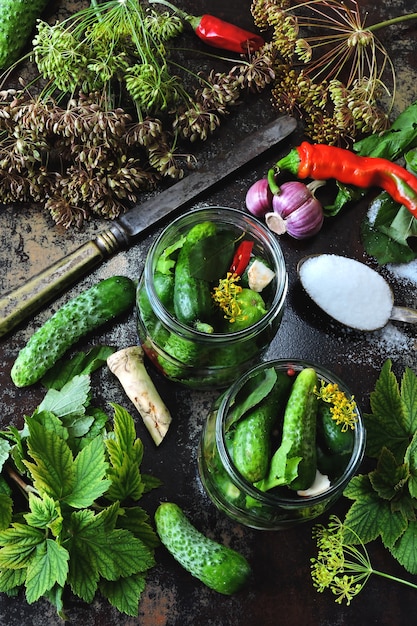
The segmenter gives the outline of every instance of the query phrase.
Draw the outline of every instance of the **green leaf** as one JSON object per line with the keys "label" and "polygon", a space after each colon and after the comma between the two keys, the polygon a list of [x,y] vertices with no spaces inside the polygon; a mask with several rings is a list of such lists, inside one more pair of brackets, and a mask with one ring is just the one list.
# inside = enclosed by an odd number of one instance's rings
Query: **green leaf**
{"label": "green leaf", "polygon": [[33,422],[36,422],[46,430],[54,433],[58,435],[61,439],[66,440],[68,439],[68,429],[63,425],[62,420],[49,411],[45,410],[40,412],[36,412],[30,417],[25,418],[26,423],[29,428]]}
{"label": "green leaf", "polygon": [[[70,560],[68,581],[74,594],[80,597],[86,602],[91,602],[97,590],[100,577],[98,564],[101,560],[100,552],[106,544],[106,534],[114,529],[120,504],[116,503],[103,510],[100,514],[96,515],[91,511],[84,511],[74,512],[71,516],[70,532],[72,537],[69,543]],[[109,560],[109,567],[113,568],[112,562]],[[98,557],[95,556],[98,550]]]}
{"label": "green leaf", "polygon": [[345,538],[348,543],[357,543],[361,541],[365,543],[375,540],[379,535],[382,539],[385,546],[392,546],[398,538],[404,531],[407,526],[407,521],[401,511],[393,511],[389,501],[381,499],[373,489],[368,475],[358,475],[353,478],[345,489],[344,496],[355,500],[346,514],[345,524],[348,529]]}
{"label": "green leaf", "polygon": [[60,508],[51,497],[44,493],[41,498],[30,492],[29,497],[29,503],[30,513],[25,514],[24,517],[28,525],[36,528],[43,529],[50,528],[56,537],[60,534],[62,527],[62,518]]}
{"label": "green leaf", "polygon": [[403,518],[400,513],[392,514],[389,503],[380,499],[375,495],[373,501],[366,501],[358,500],[351,506],[345,517],[345,524],[347,528],[345,539],[347,543],[358,543],[358,539],[364,543],[375,540],[379,535],[383,539],[384,545],[391,546],[399,537],[407,526],[407,522]]}
{"label": "green leaf", "polygon": [[372,156],[385,158],[394,161],[415,145],[417,140],[417,103],[414,102],[400,113],[387,130],[382,133],[377,133],[368,136],[355,143],[353,147],[356,153],[366,156]]}
{"label": "green leaf", "polygon": [[324,212],[326,217],[332,217],[337,215],[342,209],[345,205],[354,202],[358,202],[364,194],[364,190],[356,188],[351,186],[345,185],[336,181],[336,185],[338,190],[335,198],[333,204],[324,206]]}
{"label": "green leaf", "polygon": [[176,258],[172,258],[175,253],[179,251],[182,247],[186,239],[185,235],[182,235],[179,239],[165,249],[159,257],[157,263],[156,267],[156,271],[165,274],[171,274],[176,262]]}
{"label": "green leaf", "polygon": [[58,417],[62,417],[77,414],[84,414],[85,408],[89,401],[89,396],[91,389],[91,384],[90,377],[85,374],[80,376],[76,376],[67,382],[59,391],[52,388],[47,392],[37,411],[49,411]]}
{"label": "green leaf", "polygon": [[[391,263],[406,263],[416,258],[417,252],[409,245],[409,239],[414,235],[417,222],[411,215],[408,210],[394,201],[386,192],[381,192],[370,205],[368,213],[361,224],[361,239],[366,252],[377,260],[380,265]],[[370,215],[376,214],[376,218],[370,219]]]}
{"label": "green leaf", "polygon": [[122,613],[134,617],[138,616],[140,597],[145,588],[146,580],[142,574],[136,574],[134,575],[122,578],[116,581],[101,581],[100,586],[100,592],[109,602],[113,606]]}
{"label": "green leaf", "polygon": [[141,473],[141,475],[143,486],[143,493],[147,493],[152,490],[159,487],[163,484],[161,480],[155,476],[144,473]]}
{"label": "green leaf", "polygon": [[[136,434],[135,423],[128,411],[119,405],[113,403],[112,406],[114,410],[114,426],[113,430],[116,442],[120,452],[120,460],[123,461],[123,455],[127,454],[134,463],[141,464],[143,457],[143,445],[140,439],[136,439]],[[115,459],[113,464],[117,465],[117,460]]]}
{"label": "green leaf", "polygon": [[403,567],[409,572],[413,574],[417,574],[417,522],[411,522],[396,543],[390,548],[392,554]]}
{"label": "green leaf", "polygon": [[4,493],[0,493],[0,530],[4,530],[4,529],[8,528],[12,520],[13,508],[13,500],[8,494]]}
{"label": "green leaf", "polygon": [[235,398],[233,403],[233,407],[230,411],[227,426],[228,429],[241,418],[244,414],[262,401],[271,391],[277,379],[277,374],[275,368],[271,367],[264,370],[250,377]]}
{"label": "green leaf", "polygon": [[413,433],[410,430],[410,421],[404,410],[404,405],[397,380],[391,369],[392,364],[389,359],[383,365],[374,390],[371,394],[370,399],[372,414],[365,414],[364,419],[367,432],[367,454],[372,457],[378,457],[383,447],[387,447],[401,463],[403,459]]}
{"label": "green leaf", "polygon": [[116,578],[110,577],[108,570],[100,573],[106,580],[115,580],[115,579],[140,572],[144,572],[155,565],[153,550],[148,547],[138,538],[128,531],[123,529],[117,529],[106,535],[107,541],[107,548],[108,554],[112,556],[116,573]]}
{"label": "green leaf", "polygon": [[123,501],[129,497],[135,500],[139,499],[142,495],[144,490],[144,484],[141,477],[140,470],[140,466],[143,456],[143,443],[136,435],[135,425],[132,416],[122,407],[113,403],[114,413],[114,429],[110,436],[105,439],[105,443],[111,466],[108,472],[108,476],[112,483],[105,496],[111,500],[119,500]]}
{"label": "green leaf", "polygon": [[73,492],[74,483],[73,460],[71,451],[66,442],[59,437],[56,433],[47,431],[39,424],[35,422],[31,422],[30,427],[30,435],[28,439],[28,452],[35,462],[23,461],[30,472],[32,476],[35,488],[42,494],[46,493],[51,496],[54,500],[60,501]]}
{"label": "green leaf", "polygon": [[70,548],[71,562],[78,556],[90,564],[91,571],[98,574],[107,580],[116,580],[120,577],[144,571],[154,565],[153,551],[147,547],[129,531],[122,529],[118,529],[108,532],[105,523],[105,518],[101,514],[95,515],[90,511],[82,510],[71,515],[71,531],[72,539]]}
{"label": "green leaf", "polygon": [[38,545],[44,542],[45,536],[43,532],[39,530],[20,523],[14,523],[7,529],[0,532],[0,546],[4,546],[0,550],[0,570],[3,568],[18,568],[27,567]]}
{"label": "green leaf", "polygon": [[[139,467],[137,463],[133,463],[129,457],[125,454],[122,464],[117,466],[117,468],[111,468],[108,472],[109,482],[110,484],[106,493],[106,498],[112,501],[124,501],[129,498],[136,500],[140,499],[144,491],[144,484],[140,472]],[[115,443],[115,441],[107,440],[108,450],[111,450]]]}
{"label": "green leaf", "polygon": [[270,467],[268,476],[255,484],[258,489],[262,491],[266,491],[278,486],[287,485],[291,483],[298,475],[298,466],[302,457],[288,457],[288,452],[291,450],[292,442],[288,439],[282,443],[273,455],[270,463]]}
{"label": "green leaf", "polygon": [[406,484],[409,477],[409,469],[407,463],[398,464],[393,454],[387,448],[383,448],[378,460],[377,469],[370,473],[369,476],[372,486],[380,498],[387,500],[397,499],[401,497],[402,490]]}
{"label": "green leaf", "polygon": [[5,479],[3,475],[0,475],[0,494],[7,495],[12,495],[12,490],[11,488]]}
{"label": "green leaf", "polygon": [[26,469],[23,463],[24,458],[26,453],[23,443],[23,436],[14,426],[9,426],[9,431],[13,436],[15,443],[11,451],[11,456],[18,472],[25,475]]}
{"label": "green leaf", "polygon": [[129,507],[123,509],[117,520],[117,526],[130,531],[133,535],[141,540],[144,544],[150,548],[155,548],[161,544],[158,536],[149,522],[149,516],[143,508],[139,507]]}
{"label": "green leaf", "polygon": [[44,593],[44,597],[54,606],[56,607],[57,614],[64,622],[69,620],[64,611],[63,598],[64,588],[56,584],[49,590]]}
{"label": "green leaf", "polygon": [[42,379],[43,386],[47,388],[53,388],[59,390],[67,383],[77,375],[89,375],[107,363],[107,359],[116,349],[112,347],[99,345],[94,347],[87,352],[81,352],[77,353],[70,359],[65,357],[56,363],[54,367],[50,369]]}
{"label": "green leaf", "polygon": [[404,415],[407,429],[410,434],[411,435],[417,431],[417,376],[411,368],[406,367],[401,380],[401,394],[404,410]]}
{"label": "green leaf", "polygon": [[75,508],[90,507],[96,499],[102,496],[111,485],[111,481],[105,478],[108,465],[105,459],[104,443],[100,437],[96,437],[89,445],[82,449],[74,461],[72,470],[74,478],[71,492],[65,495],[63,499],[67,504]]}
{"label": "green leaf", "polygon": [[100,577],[97,570],[94,559],[91,555],[84,552],[82,545],[74,544],[70,550],[70,554],[69,573],[67,581],[70,586],[73,593],[82,599],[85,603],[92,603],[98,588],[98,584]]}
{"label": "green leaf", "polygon": [[201,239],[192,246],[189,255],[189,263],[192,270],[192,276],[211,282],[216,281],[223,276],[225,276],[232,262],[233,258],[235,243],[235,238],[231,232],[216,234]]}
{"label": "green leaf", "polygon": [[5,462],[9,459],[11,447],[12,447],[10,443],[6,440],[2,438],[0,438],[0,473],[2,470]]}
{"label": "green leaf", "polygon": [[408,465],[410,477],[409,476],[408,486],[410,495],[415,498],[417,497],[417,430],[406,452],[405,456],[405,460]]}
{"label": "green leaf", "polygon": [[26,600],[30,604],[38,600],[44,593],[52,588],[56,583],[63,587],[66,581],[68,573],[68,565],[69,555],[66,549],[55,541],[47,538],[42,545],[37,546],[36,555],[28,565],[25,584],[26,588]]}
{"label": "green leaf", "polygon": [[0,592],[9,594],[10,595],[12,591],[17,591],[20,586],[24,584],[26,576],[26,568],[21,568],[19,569],[3,569],[0,573]]}

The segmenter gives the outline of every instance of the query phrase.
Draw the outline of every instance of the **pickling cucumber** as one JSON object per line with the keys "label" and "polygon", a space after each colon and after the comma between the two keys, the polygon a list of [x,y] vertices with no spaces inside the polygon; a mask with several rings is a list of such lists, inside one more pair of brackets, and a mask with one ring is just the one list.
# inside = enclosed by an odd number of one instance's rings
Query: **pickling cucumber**
{"label": "pickling cucumber", "polygon": [[188,233],[184,243],[179,252],[178,258],[175,266],[174,289],[174,309],[177,319],[181,322],[191,326],[198,320],[207,322],[210,316],[213,308],[213,303],[210,285],[208,281],[194,277],[190,260],[190,256],[192,249],[198,242],[207,237],[213,236],[216,231],[216,224],[207,221],[195,225]]}
{"label": "pickling cucumber", "polygon": [[0,0],[0,69],[7,68],[20,57],[18,56],[28,41],[38,19],[48,4],[49,0]]}
{"label": "pickling cucumber", "polygon": [[283,424],[282,445],[289,445],[288,458],[297,457],[301,459],[298,466],[298,476],[290,483],[289,488],[296,490],[306,490],[312,485],[316,474],[317,464],[316,439],[316,431],[318,404],[318,399],[315,391],[318,385],[318,379],[316,371],[312,368],[307,367],[300,371],[295,380],[285,409]]}
{"label": "pickling cucumber", "polygon": [[281,408],[286,405],[292,382],[291,377],[285,372],[278,372],[276,381],[268,395],[242,419],[237,424],[234,432],[233,443],[233,460],[236,467],[243,477],[253,483],[261,480],[267,475],[271,458],[271,431],[278,418]]}
{"label": "pickling cucumber", "polygon": [[156,529],[162,543],[183,568],[213,590],[226,595],[230,595],[236,592],[248,581],[251,574],[251,568],[245,557],[236,551],[213,540],[204,535],[193,526],[179,506],[170,502],[165,502],[160,504],[155,513],[155,519]]}
{"label": "pickling cucumber", "polygon": [[317,424],[318,434],[322,440],[325,448],[332,455],[338,454],[351,453],[354,442],[354,432],[349,428],[343,432],[341,425],[336,423],[331,414],[331,408],[328,403],[319,403]]}
{"label": "pickling cucumber", "polygon": [[17,387],[24,387],[35,383],[49,370],[64,353],[84,335],[133,307],[135,300],[136,285],[130,278],[123,276],[113,276],[94,285],[66,303],[55,312],[30,338],[26,345],[20,351],[13,365],[11,372],[11,379]]}

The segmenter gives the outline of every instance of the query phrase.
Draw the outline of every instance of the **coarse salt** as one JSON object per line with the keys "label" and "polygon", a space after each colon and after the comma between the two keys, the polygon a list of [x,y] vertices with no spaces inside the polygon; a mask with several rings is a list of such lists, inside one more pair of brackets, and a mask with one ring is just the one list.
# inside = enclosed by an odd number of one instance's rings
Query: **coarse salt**
{"label": "coarse salt", "polygon": [[361,330],[374,330],[383,327],[389,320],[393,305],[393,296],[389,285],[375,270],[356,260],[332,254],[322,254],[306,258],[300,265],[299,270],[300,279],[304,288],[313,301],[330,316],[341,323],[353,328]]}

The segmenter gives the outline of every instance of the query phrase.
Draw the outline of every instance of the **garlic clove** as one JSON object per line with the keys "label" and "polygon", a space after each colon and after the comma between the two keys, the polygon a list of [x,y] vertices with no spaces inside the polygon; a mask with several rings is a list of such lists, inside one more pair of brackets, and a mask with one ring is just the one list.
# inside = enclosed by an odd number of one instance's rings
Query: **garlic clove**
{"label": "garlic clove", "polygon": [[264,178],[257,181],[248,189],[245,200],[247,208],[251,214],[257,217],[264,217],[265,213],[271,209],[272,205],[273,195],[268,183],[268,180]]}
{"label": "garlic clove", "polygon": [[272,212],[268,212],[265,216],[265,222],[268,228],[273,232],[279,235],[281,235],[287,232],[286,221],[278,213]]}

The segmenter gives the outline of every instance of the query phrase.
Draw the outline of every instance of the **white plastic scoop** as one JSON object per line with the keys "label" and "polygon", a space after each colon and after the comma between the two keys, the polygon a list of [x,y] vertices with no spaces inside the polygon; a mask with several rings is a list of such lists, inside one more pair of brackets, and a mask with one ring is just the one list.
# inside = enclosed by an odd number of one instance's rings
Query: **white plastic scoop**
{"label": "white plastic scoop", "polygon": [[298,262],[297,270],[302,286],[314,302],[326,313],[334,319],[343,324],[352,328],[364,331],[370,331],[382,328],[391,320],[413,323],[417,323],[417,311],[409,308],[394,306],[394,297],[390,286],[380,274],[366,265],[353,259],[332,254],[319,254],[305,257]]}

